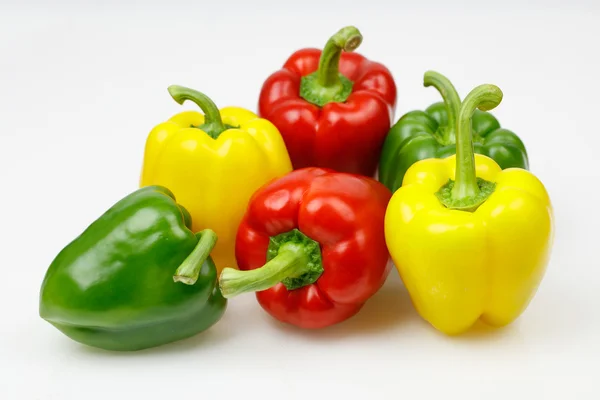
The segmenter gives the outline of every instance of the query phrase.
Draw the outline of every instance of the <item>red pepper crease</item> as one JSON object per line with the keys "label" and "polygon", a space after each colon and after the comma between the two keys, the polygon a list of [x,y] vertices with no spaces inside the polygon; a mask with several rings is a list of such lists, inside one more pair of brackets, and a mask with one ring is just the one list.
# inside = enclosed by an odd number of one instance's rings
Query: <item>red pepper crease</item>
{"label": "red pepper crease", "polygon": [[[272,74],[263,85],[259,101],[259,114],[273,123],[279,130],[285,142],[295,169],[311,166],[330,168],[338,171],[360,174],[371,177],[375,174],[382,146],[393,119],[396,102],[396,85],[390,72],[384,65],[369,60],[359,54],[350,52],[360,43],[362,37],[356,28],[348,27],[341,30],[331,38],[324,50],[310,48],[297,51],[287,60],[282,69]],[[342,84],[337,78],[339,74],[348,79],[352,90],[343,94]],[[310,74],[315,75],[314,82],[304,84],[307,96],[301,96],[303,82]],[[355,47],[347,48],[349,43]],[[326,102],[321,106],[317,103]]]}
{"label": "red pepper crease", "polygon": [[270,314],[278,320],[304,328],[320,328],[344,321],[358,312],[366,301],[380,289],[389,273],[389,256],[384,237],[384,215],[391,193],[385,186],[370,178],[318,168],[307,168],[295,171],[265,186],[255,193],[239,228],[236,240],[236,256],[240,270],[225,269],[221,276],[221,288],[226,298],[235,286],[235,278],[262,267],[267,261],[267,254],[276,237],[297,231],[309,242],[318,242],[315,248],[299,267],[300,271],[305,271],[307,260],[316,260],[319,255],[323,270],[307,282],[301,275],[295,289],[290,289],[283,283],[273,282],[271,287],[256,293],[260,305]]}

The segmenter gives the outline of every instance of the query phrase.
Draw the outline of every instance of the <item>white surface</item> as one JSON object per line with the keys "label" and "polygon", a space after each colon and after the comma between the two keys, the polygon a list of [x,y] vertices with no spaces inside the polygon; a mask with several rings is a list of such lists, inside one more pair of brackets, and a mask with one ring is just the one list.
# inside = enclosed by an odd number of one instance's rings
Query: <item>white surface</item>
{"label": "white surface", "polygon": [[[600,328],[600,265],[598,254],[600,166],[598,124],[600,100],[600,6],[598,2],[530,1],[498,1],[491,9],[475,2],[429,2],[415,8],[392,1],[369,1],[364,3],[303,1],[292,5],[258,0],[202,7],[201,2],[159,4],[108,1],[77,5],[64,2],[0,4],[0,238],[2,274],[0,281],[0,399],[171,399],[252,397],[299,399],[333,396],[341,398],[547,398],[552,395],[572,399],[599,398],[597,389]],[[434,89],[421,87],[423,71],[435,69],[451,78],[463,96],[478,83],[495,83],[505,92],[504,101],[494,112],[504,126],[520,134],[530,153],[532,169],[548,187],[556,210],[556,241],[549,269],[536,298],[518,321],[504,330],[480,329],[458,338],[443,337],[418,318],[394,269],[386,285],[353,320],[320,332],[305,332],[278,324],[262,311],[251,294],[232,300],[222,321],[205,333],[185,341],[138,353],[114,353],[92,350],[71,341],[38,317],[38,292],[45,270],[58,251],[105,209],[136,188],[145,138],[152,127],[182,109],[166,94],[168,84],[188,85],[204,91],[221,106],[234,104],[255,109],[261,82],[297,48],[322,45],[332,32],[348,23],[357,25],[365,37],[359,52],[389,66],[397,80],[399,99],[396,118],[413,108],[421,109],[440,98]]]}

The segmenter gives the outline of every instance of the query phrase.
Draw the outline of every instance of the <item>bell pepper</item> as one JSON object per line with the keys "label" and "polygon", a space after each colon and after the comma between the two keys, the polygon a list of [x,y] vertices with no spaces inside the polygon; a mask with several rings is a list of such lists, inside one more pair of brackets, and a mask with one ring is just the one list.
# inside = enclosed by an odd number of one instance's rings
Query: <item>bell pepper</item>
{"label": "bell pepper", "polygon": [[245,292],[257,291],[256,296],[263,309],[276,319],[301,328],[314,329],[326,327],[343,321],[356,314],[367,300],[377,292],[384,282],[391,268],[384,236],[384,215],[391,193],[377,181],[363,176],[336,172],[319,168],[305,168],[293,172],[264,186],[253,197],[238,230],[236,242],[236,255],[240,270],[224,268],[219,280],[223,297],[230,298]]}
{"label": "bell pepper", "polygon": [[323,51],[312,48],[297,50],[285,63],[283,68],[269,76],[262,87],[259,102],[259,115],[270,120],[279,129],[288,149],[294,169],[312,166],[328,168],[342,172],[355,173],[373,177],[377,168],[382,145],[391,125],[396,101],[396,86],[390,71],[382,64],[368,60],[363,56],[352,52],[362,43],[362,34],[354,27],[350,26],[342,29],[330,38]]}
{"label": "bell pepper", "polygon": [[385,221],[386,240],[393,260],[417,310],[423,318],[440,331],[450,335],[465,332],[479,319],[492,326],[505,326],[520,316],[534,296],[546,270],[554,238],[553,210],[547,191],[539,179],[529,171],[519,168],[503,169],[489,156],[474,154],[471,131],[471,118],[476,108],[484,111],[494,109],[502,100],[502,92],[495,85],[481,85],[473,90],[465,99],[458,112],[456,155],[442,159],[436,158],[418,161],[408,169],[402,187],[395,192],[389,204]]}
{"label": "bell pepper", "polygon": [[[456,125],[461,102],[459,95],[450,81],[442,75],[433,71],[427,71],[424,77],[424,87],[433,86],[439,91],[444,101],[433,104],[424,111],[411,111],[401,117],[391,129],[386,138],[381,155],[379,171],[379,180],[393,192],[401,186],[406,172],[411,165],[420,160],[431,158],[443,158],[456,153]],[[528,158],[525,146],[518,136],[511,131],[501,127],[497,119],[490,113],[475,109],[472,119],[472,133],[475,152],[493,158],[503,169],[515,167],[528,169]]]}
{"label": "bell pepper", "polygon": [[191,230],[191,217],[184,207],[176,203],[173,194],[164,187],[154,186],[140,189],[121,199],[90,225],[76,238],[59,252],[47,270],[40,290],[39,315],[69,337],[83,344],[108,350],[131,351],[153,347],[190,337],[209,328],[222,317],[228,302],[221,296],[217,283],[217,270],[210,256],[217,237],[213,231],[207,230],[194,234]]}
{"label": "bell pepper", "polygon": [[191,100],[201,108],[205,115],[195,111],[186,111],[173,116],[170,120],[155,127],[147,137],[140,186],[159,185],[167,187],[176,195],[179,202],[188,209],[192,217],[194,231],[200,231],[209,227],[217,233],[219,240],[212,255],[219,269],[224,265],[236,267],[234,252],[236,232],[249,200],[254,191],[267,182],[292,170],[290,159],[281,136],[273,124],[242,108],[226,107],[221,110],[205,95],[197,91],[178,86],[171,86],[168,90],[175,101],[181,104],[186,100]]}

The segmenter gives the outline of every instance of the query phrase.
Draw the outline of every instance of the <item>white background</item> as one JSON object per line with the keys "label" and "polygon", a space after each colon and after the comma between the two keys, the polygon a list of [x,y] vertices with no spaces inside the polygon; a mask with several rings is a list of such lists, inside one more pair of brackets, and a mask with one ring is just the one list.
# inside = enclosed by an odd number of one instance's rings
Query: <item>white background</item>
{"label": "white background", "polygon": [[[600,167],[598,130],[600,111],[600,4],[596,1],[409,1],[305,1],[292,3],[263,1],[155,2],[132,1],[0,3],[0,317],[0,399],[173,399],[254,397],[291,399],[322,398],[543,398],[598,399],[600,323],[599,201]],[[521,135],[529,150],[532,171],[545,183],[554,203],[557,233],[552,259],[537,296],[520,319],[506,329],[494,330],[481,326],[457,339],[443,336],[424,323],[415,312],[395,270],[382,290],[352,320],[322,331],[308,332],[280,325],[262,311],[251,294],[233,299],[223,320],[208,331],[188,340],[139,353],[113,353],[91,349],[71,341],[38,316],[38,292],[45,270],[58,251],[117,200],[137,188],[145,138],[153,126],[182,110],[165,91],[169,84],[189,85],[208,94],[219,106],[238,105],[255,110],[261,83],[298,47],[320,47],[340,26],[355,24],[365,36],[359,52],[386,64],[396,77],[399,97],[396,117],[439,100],[436,90],[422,87],[422,73],[431,68],[451,77],[462,96],[479,83],[496,83],[504,92],[504,101],[494,112],[503,125]]]}

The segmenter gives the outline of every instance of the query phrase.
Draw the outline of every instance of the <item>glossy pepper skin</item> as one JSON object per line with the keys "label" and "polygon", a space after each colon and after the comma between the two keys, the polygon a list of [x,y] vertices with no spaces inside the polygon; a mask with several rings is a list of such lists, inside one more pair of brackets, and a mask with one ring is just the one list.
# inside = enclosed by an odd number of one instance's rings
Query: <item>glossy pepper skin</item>
{"label": "glossy pepper skin", "polygon": [[[447,78],[433,71],[425,73],[424,83],[426,87],[434,85],[440,92],[445,101],[433,104],[424,111],[417,110],[406,113],[394,124],[386,138],[381,155],[379,174],[379,180],[393,192],[401,186],[406,172],[411,165],[420,160],[431,158],[443,158],[456,153],[456,120],[461,101],[455,88]],[[519,137],[511,131],[501,127],[497,119],[489,112],[476,110],[472,118],[472,132],[475,152],[492,158],[504,169],[513,167],[528,169],[528,158],[525,146]]]}
{"label": "glossy pepper skin", "polygon": [[[40,316],[75,341],[91,346],[108,350],[123,351],[139,350],[164,344],[192,336],[210,327],[220,319],[226,309],[227,301],[221,296],[217,283],[217,270],[208,253],[214,244],[214,232],[206,231],[195,234],[190,230],[191,220],[186,210],[176,203],[172,193],[164,187],[154,186],[137,190],[116,203],[59,253],[48,269],[41,287],[39,309]],[[174,282],[176,272],[191,273],[190,284]]]}
{"label": "glossy pepper skin", "polygon": [[362,42],[362,37],[355,27],[345,27],[330,39],[324,50],[309,48],[296,51],[285,63],[283,68],[269,76],[262,87],[259,102],[259,115],[271,121],[279,129],[288,149],[294,169],[312,166],[328,168],[342,172],[355,173],[373,177],[377,167],[382,146],[392,122],[396,101],[396,86],[390,71],[383,65],[351,52]]}
{"label": "glossy pepper skin", "polygon": [[180,104],[187,100],[193,101],[204,110],[204,114],[194,111],[185,111],[174,116],[168,121],[160,124],[151,131],[146,142],[143,167],[140,182],[140,186],[159,185],[167,187],[176,195],[179,202],[189,210],[193,220],[192,230],[197,231],[209,228],[215,231],[219,238],[212,256],[219,268],[226,266],[235,267],[235,234],[251,195],[263,184],[290,171],[292,167],[285,145],[276,127],[271,123],[242,108],[228,107],[218,110],[215,104],[202,93],[178,86],[172,86],[168,89],[172,97]]}
{"label": "glossy pepper skin", "polygon": [[254,291],[261,306],[276,319],[306,329],[322,328],[344,321],[358,312],[366,301],[379,290],[389,273],[391,266],[384,236],[384,215],[391,193],[375,179],[318,168],[305,168],[293,172],[263,187],[253,196],[237,234],[236,254],[240,271],[225,268],[220,277],[220,285],[224,296],[229,297],[247,291]]}
{"label": "glossy pepper skin", "polygon": [[493,326],[502,326],[511,323],[524,311],[535,294],[545,272],[554,238],[553,210],[548,194],[540,180],[527,170],[516,168],[502,169],[492,158],[473,153],[469,124],[475,106],[490,110],[500,102],[503,94],[494,85],[482,85],[470,93],[461,109],[457,154],[443,159],[430,159],[419,161],[409,168],[404,179],[404,185],[393,194],[386,215],[386,240],[394,262],[420,315],[440,331],[451,335],[465,332],[479,319]]}

